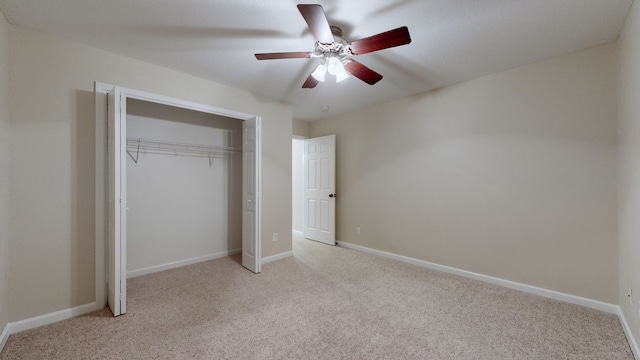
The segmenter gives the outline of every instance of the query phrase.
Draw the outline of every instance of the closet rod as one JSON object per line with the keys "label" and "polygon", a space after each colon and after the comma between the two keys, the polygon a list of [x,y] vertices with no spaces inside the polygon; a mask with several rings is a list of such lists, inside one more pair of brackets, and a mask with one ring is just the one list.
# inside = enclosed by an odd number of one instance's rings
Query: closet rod
{"label": "closet rod", "polygon": [[224,146],[193,144],[152,140],[137,138],[127,138],[126,150],[129,155],[136,164],[138,163],[140,150],[146,153],[187,156],[202,157],[208,157],[210,166],[215,157],[223,157],[232,152],[240,152],[242,148]]}

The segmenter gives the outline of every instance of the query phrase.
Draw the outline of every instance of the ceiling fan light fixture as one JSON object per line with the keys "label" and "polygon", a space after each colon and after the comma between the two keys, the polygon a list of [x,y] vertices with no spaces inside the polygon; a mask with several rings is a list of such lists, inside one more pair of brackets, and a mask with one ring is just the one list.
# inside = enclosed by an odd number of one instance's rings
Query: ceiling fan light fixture
{"label": "ceiling fan light fixture", "polygon": [[311,76],[318,81],[323,82],[324,82],[326,73],[327,71],[327,67],[323,64],[319,64],[316,68],[312,73]]}
{"label": "ceiling fan light fixture", "polygon": [[342,71],[341,71],[337,74],[336,75],[336,83],[338,83],[349,78],[350,77],[347,71],[346,71],[343,66]]}
{"label": "ceiling fan light fixture", "polygon": [[330,56],[328,59],[327,64],[327,69],[329,73],[330,74],[335,76],[342,72],[344,72],[344,66],[340,60],[338,58],[334,56]]}

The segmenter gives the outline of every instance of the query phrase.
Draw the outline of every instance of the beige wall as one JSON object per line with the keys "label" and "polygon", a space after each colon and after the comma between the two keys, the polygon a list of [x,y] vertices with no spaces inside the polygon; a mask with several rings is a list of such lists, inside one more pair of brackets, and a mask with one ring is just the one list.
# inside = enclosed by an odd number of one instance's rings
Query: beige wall
{"label": "beige wall", "polygon": [[[290,105],[240,90],[16,26],[9,26],[11,104],[10,179],[11,184],[10,203],[12,211],[9,280],[10,322],[94,302],[94,183],[94,80],[251,114],[261,115],[263,119],[262,206],[262,256],[269,256],[291,250],[291,145],[292,119]],[[281,241],[273,243],[270,236],[279,231]]]}
{"label": "beige wall", "polygon": [[8,279],[7,275],[8,271],[9,235],[9,148],[8,144],[9,140],[9,96],[8,92],[9,84],[9,27],[2,13],[0,11],[0,333],[3,331],[8,321]]}
{"label": "beige wall", "polygon": [[[640,141],[640,5],[636,0],[633,5],[627,20],[626,25],[618,42],[619,74],[619,117],[620,121],[619,136],[620,141],[619,170],[619,247],[620,277],[619,302],[628,323],[636,339],[640,339],[640,322],[638,318],[640,294]],[[628,305],[627,290],[630,285],[633,290],[633,305]]]}
{"label": "beige wall", "polygon": [[[333,133],[337,134],[337,235],[338,240],[470,271],[610,303],[618,303],[617,287],[616,67],[615,44],[609,44],[488,76],[420,95],[391,102],[353,113],[312,123],[310,135],[314,137]],[[355,227],[361,227],[361,235],[356,235]]]}
{"label": "beige wall", "polygon": [[298,136],[308,137],[310,127],[310,123],[305,121],[297,120],[294,119],[293,121],[292,134]]}

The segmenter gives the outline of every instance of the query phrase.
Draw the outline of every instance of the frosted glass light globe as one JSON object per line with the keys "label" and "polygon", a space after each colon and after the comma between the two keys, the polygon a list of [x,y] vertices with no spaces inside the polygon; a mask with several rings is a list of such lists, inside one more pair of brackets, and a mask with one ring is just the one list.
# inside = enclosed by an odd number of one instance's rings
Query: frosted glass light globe
{"label": "frosted glass light globe", "polygon": [[312,72],[311,76],[317,80],[321,82],[323,82],[325,79],[325,75],[327,71],[326,66],[323,64],[319,64],[316,69]]}
{"label": "frosted glass light globe", "polygon": [[328,69],[329,74],[334,75],[334,76],[344,71],[344,67],[341,61],[336,57],[330,57],[328,60],[327,71]]}

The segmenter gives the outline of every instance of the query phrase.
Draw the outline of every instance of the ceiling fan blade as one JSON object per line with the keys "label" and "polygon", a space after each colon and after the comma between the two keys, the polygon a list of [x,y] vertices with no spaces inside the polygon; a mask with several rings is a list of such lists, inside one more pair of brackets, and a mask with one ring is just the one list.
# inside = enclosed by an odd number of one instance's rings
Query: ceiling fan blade
{"label": "ceiling fan blade", "polygon": [[307,23],[309,28],[317,41],[324,44],[330,44],[334,42],[334,38],[322,6],[317,4],[299,4],[297,6],[301,14]]}
{"label": "ceiling fan blade", "polygon": [[380,50],[407,44],[411,43],[411,40],[407,26],[402,27],[385,32],[362,39],[354,41],[350,44],[351,53],[355,55],[364,54]]}
{"label": "ceiling fan blade", "polygon": [[311,53],[307,52],[284,52],[280,53],[265,53],[255,54],[255,57],[259,60],[283,59],[298,58],[310,58]]}
{"label": "ceiling fan blade", "polygon": [[313,88],[317,86],[319,82],[311,75],[309,75],[305,82],[302,86],[302,88]]}
{"label": "ceiling fan blade", "polygon": [[367,83],[370,85],[373,85],[382,79],[384,77],[382,75],[372,70],[366,66],[354,60],[352,60],[346,64],[345,63],[345,68],[349,73]]}

